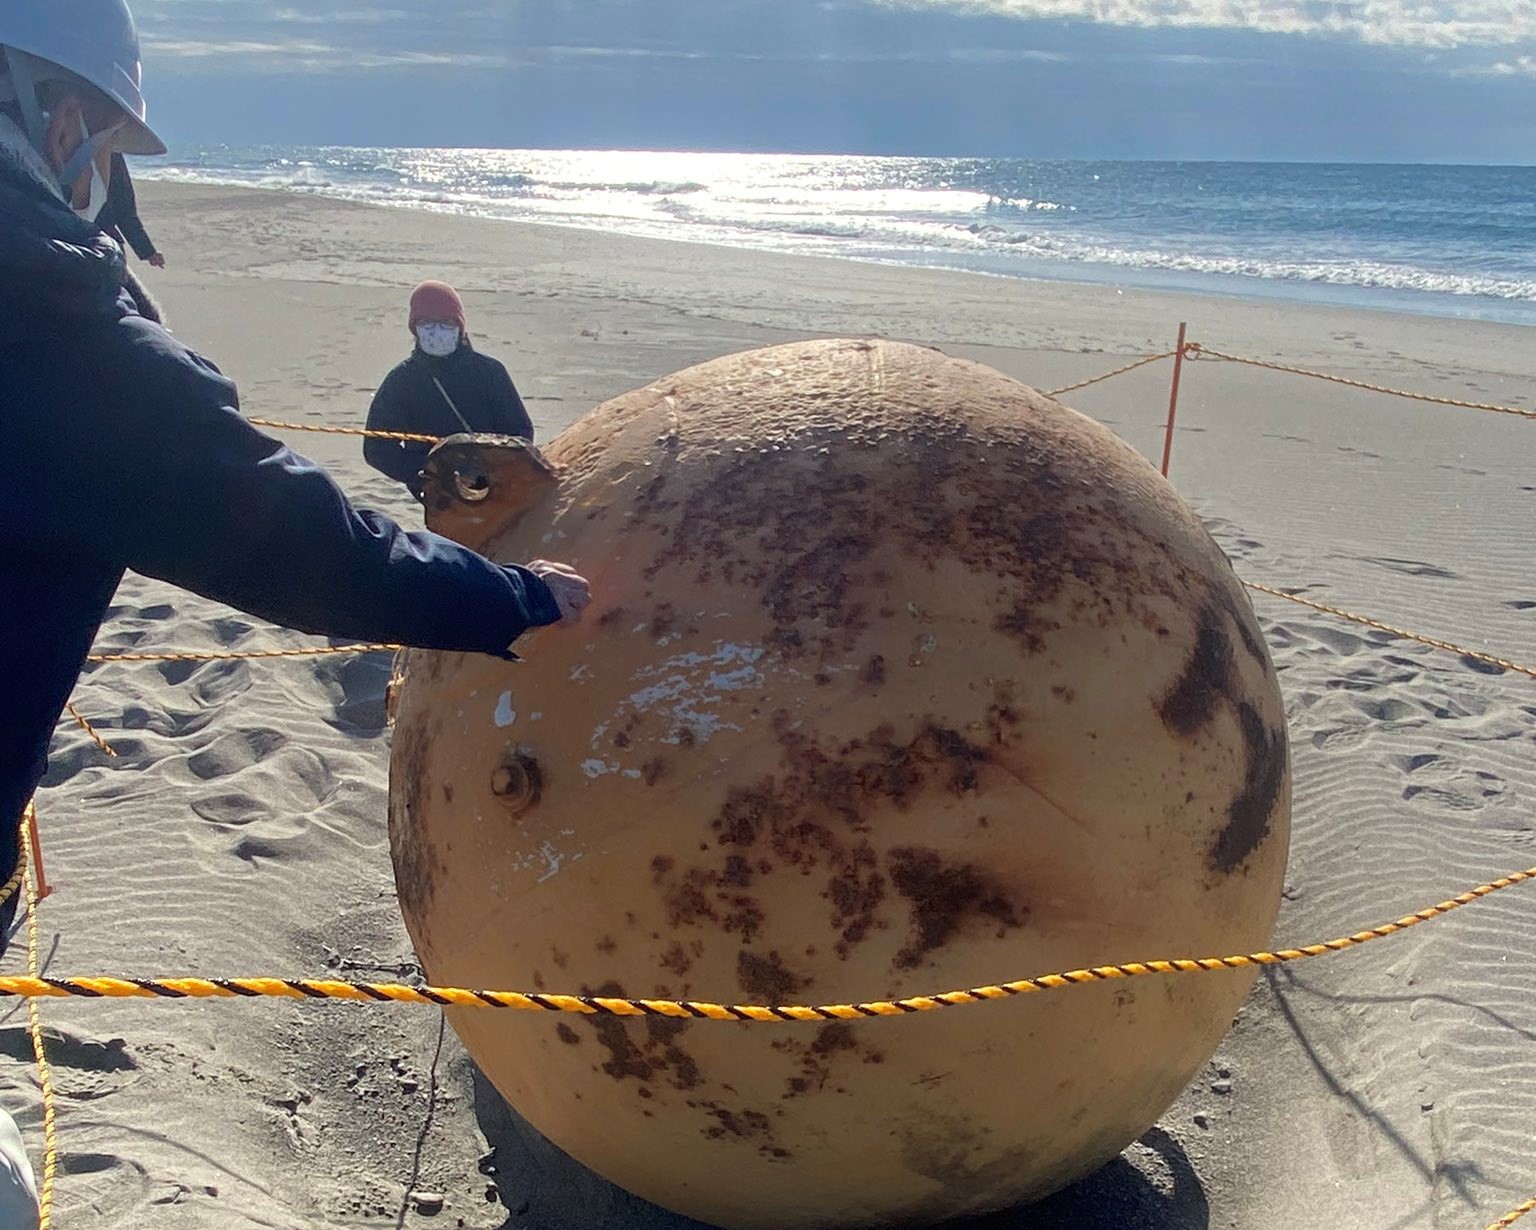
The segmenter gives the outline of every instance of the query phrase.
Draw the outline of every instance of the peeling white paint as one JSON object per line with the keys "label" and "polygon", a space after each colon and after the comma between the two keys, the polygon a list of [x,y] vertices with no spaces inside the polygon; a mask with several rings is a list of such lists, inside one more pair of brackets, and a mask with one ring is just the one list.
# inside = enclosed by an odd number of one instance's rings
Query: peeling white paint
{"label": "peeling white paint", "polygon": [[[675,747],[689,740],[706,741],[723,731],[741,731],[741,726],[724,720],[714,709],[722,703],[725,694],[763,685],[764,679],[757,665],[767,652],[760,647],[721,641],[708,652],[690,651],[638,669],[632,679],[645,685],[620,702],[612,717],[593,728],[589,746],[597,753],[608,750],[604,745],[610,731],[627,716],[655,715],[671,727],[658,741]],[[639,768],[627,768],[600,755],[585,760],[580,767],[589,780],[617,774],[628,780],[642,780],[643,774]],[[587,667],[579,666],[571,674],[573,680],[586,675]],[[542,712],[531,713],[529,721],[540,721]]]}
{"label": "peeling white paint", "polygon": [[594,744],[617,721],[628,713],[660,716],[674,728],[660,741],[675,746],[684,741],[678,732],[685,731],[696,740],[706,740],[725,730],[740,730],[741,726],[725,721],[713,710],[721,704],[725,694],[763,685],[763,677],[757,665],[766,653],[758,646],[720,641],[708,652],[690,651],[641,668],[633,677],[635,682],[647,684],[622,701],[612,718],[594,733]]}
{"label": "peeling white paint", "polygon": [[498,728],[503,729],[514,724],[517,719],[517,714],[512,708],[512,694],[509,690],[502,693],[498,701],[494,716],[495,723]]}
{"label": "peeling white paint", "polygon": [[[521,872],[535,871],[539,873],[536,882],[541,884],[557,876],[564,866],[580,861],[585,855],[585,851],[562,849],[552,841],[545,840],[529,851],[510,852],[509,864],[514,871]],[[561,832],[560,837],[574,837],[574,831]],[[493,883],[491,891],[499,893],[499,883]]]}
{"label": "peeling white paint", "polygon": [[686,676],[680,674],[632,694],[624,703],[639,712],[647,712],[662,702],[680,697],[688,691],[689,681]]}
{"label": "peeling white paint", "polygon": [[546,842],[540,847],[539,854],[544,859],[545,871],[537,878],[537,883],[544,883],[558,875],[566,858],[565,854],[556,849],[551,843]]}
{"label": "peeling white paint", "polygon": [[574,682],[579,681],[587,677],[590,673],[589,667],[585,664],[579,664],[572,669],[569,676],[570,681]]}
{"label": "peeling white paint", "polygon": [[719,691],[737,691],[751,686],[756,682],[761,681],[761,674],[753,667],[749,666],[733,672],[711,674],[707,681],[709,686]]}
{"label": "peeling white paint", "polygon": [[668,670],[686,669],[708,664],[722,666],[741,664],[755,664],[761,660],[765,651],[759,647],[722,641],[716,642],[713,651],[708,653],[691,652],[674,656],[659,664],[643,668],[636,677],[644,677]]}

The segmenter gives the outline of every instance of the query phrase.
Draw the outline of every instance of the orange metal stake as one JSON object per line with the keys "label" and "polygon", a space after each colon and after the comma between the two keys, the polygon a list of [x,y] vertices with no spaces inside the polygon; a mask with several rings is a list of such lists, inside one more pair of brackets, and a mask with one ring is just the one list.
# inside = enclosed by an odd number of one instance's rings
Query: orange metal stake
{"label": "orange metal stake", "polygon": [[42,900],[51,895],[53,888],[48,883],[44,869],[41,845],[38,830],[35,808],[29,804],[27,811],[27,820],[37,883],[37,900]]}
{"label": "orange metal stake", "polygon": [[1187,322],[1181,322],[1178,331],[1177,348],[1174,359],[1169,411],[1161,470],[1162,474],[1166,479],[1169,473],[1177,409],[1186,342]]}

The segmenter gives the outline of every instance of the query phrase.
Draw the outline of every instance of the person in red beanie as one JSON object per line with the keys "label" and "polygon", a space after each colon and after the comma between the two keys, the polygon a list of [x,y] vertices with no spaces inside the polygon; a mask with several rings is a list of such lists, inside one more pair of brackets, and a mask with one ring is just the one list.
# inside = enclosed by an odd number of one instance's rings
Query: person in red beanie
{"label": "person in red beanie", "polygon": [[[531,420],[506,368],[495,359],[476,351],[469,340],[463,303],[455,289],[444,282],[428,281],[417,287],[410,298],[409,327],[415,341],[413,353],[390,372],[375,394],[367,421],[368,430],[444,437],[467,432],[515,436],[531,441],[535,435]],[[364,444],[364,458],[371,467],[407,486],[416,498],[421,499],[421,471],[432,446],[419,442],[404,442],[368,437]]]}

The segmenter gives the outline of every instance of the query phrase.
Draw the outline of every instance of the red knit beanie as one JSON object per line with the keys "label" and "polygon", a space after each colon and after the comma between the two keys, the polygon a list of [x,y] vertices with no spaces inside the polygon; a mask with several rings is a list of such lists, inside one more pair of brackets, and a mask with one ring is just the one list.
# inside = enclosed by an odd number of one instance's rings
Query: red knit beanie
{"label": "red knit beanie", "polygon": [[463,304],[457,292],[449,284],[439,281],[427,281],[418,286],[413,292],[410,301],[409,329],[413,332],[421,321],[455,321],[463,333],[467,331]]}

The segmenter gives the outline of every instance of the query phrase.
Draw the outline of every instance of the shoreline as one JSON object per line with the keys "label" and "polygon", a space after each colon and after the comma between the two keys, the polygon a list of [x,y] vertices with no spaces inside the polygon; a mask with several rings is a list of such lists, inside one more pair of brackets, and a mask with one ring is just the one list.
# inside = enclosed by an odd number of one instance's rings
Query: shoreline
{"label": "shoreline", "polygon": [[[1131,355],[1164,348],[1153,344],[1166,335],[1170,347],[1180,319],[1189,319],[1193,338],[1201,321],[1219,315],[1222,335],[1265,357],[1324,356],[1352,371],[1433,368],[1471,359],[1480,371],[1524,377],[1536,368],[1526,357],[1530,325],[1252,296],[1122,287],[1107,283],[1027,278],[833,256],[774,252],[689,239],[639,236],[552,222],[476,216],[421,206],[362,202],[281,188],[216,186],[148,180],[141,187],[149,220],[161,201],[185,217],[204,204],[223,209],[250,195],[287,206],[295,224],[334,213],[362,220],[372,232],[390,231],[383,218],[399,217],[402,231],[414,237],[413,254],[449,267],[466,267],[462,247],[480,242],[496,253],[531,246],[542,260],[571,250],[583,257],[641,255],[643,269],[657,274],[657,288],[675,295],[688,274],[705,270],[739,276],[806,273],[804,302],[764,298],[756,315],[730,303],[716,308],[736,323],[773,329],[843,331],[972,345],[1031,345],[1068,352]],[[930,292],[948,293],[955,308],[935,331],[926,312],[903,313],[925,325],[887,320],[891,305],[881,297],[906,282]],[[333,281],[353,268],[366,268],[372,282],[383,270],[376,261],[348,262],[335,252],[324,261],[251,263],[243,273],[261,268],[266,276]],[[1054,309],[1064,317],[1091,312],[1091,345],[1052,335],[1040,318]],[[871,292],[871,313],[860,320],[852,311],[828,312],[832,286]],[[1320,334],[1365,323],[1381,344],[1343,348],[1326,345]],[[637,292],[637,286],[587,277],[578,292]],[[507,289],[506,280],[471,276],[459,290],[472,292]],[[1018,312],[1015,328],[1004,337],[1000,312]],[[1452,345],[1446,345],[1446,327],[1456,330]]]}
{"label": "shoreline", "polygon": [[840,252],[790,252],[742,241],[638,233],[619,226],[599,226],[547,218],[522,218],[421,201],[360,200],[332,190],[209,179],[184,179],[159,176],[151,169],[134,182],[174,188],[202,188],[266,192],[445,217],[467,218],[519,226],[548,227],[617,238],[676,243],[772,256],[785,256],[968,275],[1032,284],[1109,288],[1142,293],[1192,296],[1205,299],[1268,302],[1280,305],[1413,316],[1448,321],[1467,321],[1536,329],[1536,303],[1433,291],[1419,291],[1297,279],[1265,278],[1191,270],[1156,270],[1102,263],[1062,261],[1060,273],[1045,267],[1049,262],[1038,260],[1025,272],[967,267],[963,261],[929,261]]}

